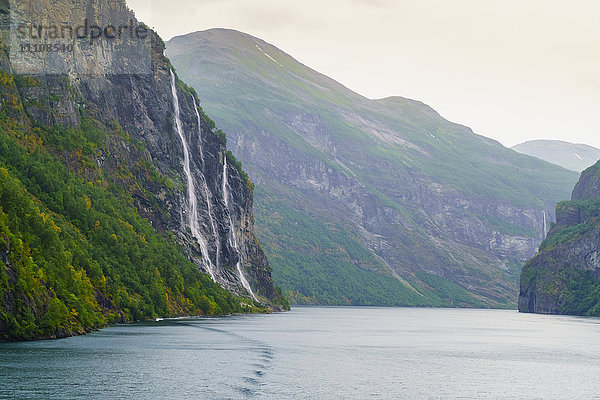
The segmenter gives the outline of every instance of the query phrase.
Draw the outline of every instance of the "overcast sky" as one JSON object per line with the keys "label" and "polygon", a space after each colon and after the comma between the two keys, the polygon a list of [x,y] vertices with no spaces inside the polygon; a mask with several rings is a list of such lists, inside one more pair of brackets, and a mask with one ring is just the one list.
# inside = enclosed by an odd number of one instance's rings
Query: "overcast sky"
{"label": "overcast sky", "polygon": [[155,28],[165,40],[181,34],[217,27],[236,29],[253,35],[273,44],[305,64],[369,98],[380,98],[395,95],[416,99],[427,103],[448,119],[472,127],[477,133],[496,139],[508,147],[527,140],[543,138],[585,143],[600,147],[600,0],[279,0],[126,0],[139,18]]}

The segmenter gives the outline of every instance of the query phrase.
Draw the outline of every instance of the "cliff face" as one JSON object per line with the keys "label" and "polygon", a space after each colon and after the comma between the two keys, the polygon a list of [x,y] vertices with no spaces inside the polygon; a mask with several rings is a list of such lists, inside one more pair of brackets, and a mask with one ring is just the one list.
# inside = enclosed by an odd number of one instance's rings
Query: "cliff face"
{"label": "cliff face", "polygon": [[[76,130],[87,122],[108,134],[98,150],[87,157],[66,152],[57,155],[73,170],[90,181],[105,179],[120,186],[130,194],[139,213],[150,221],[156,230],[168,236],[172,233],[190,259],[223,286],[236,294],[268,303],[277,296],[271,281],[268,262],[254,234],[252,185],[231,154],[227,155],[224,137],[216,134],[214,124],[202,111],[195,93],[172,74],[170,63],[163,54],[165,44],[151,31],[146,59],[122,55],[113,43],[98,41],[92,51],[76,40],[74,50],[58,60],[52,53],[37,59],[59,67],[61,74],[52,74],[20,75],[16,86],[25,117],[32,126],[57,126]],[[62,1],[51,2],[26,2],[18,7],[23,20],[59,21],[75,27],[83,21],[100,26],[133,24],[136,28],[140,26],[131,10],[121,1]],[[7,74],[17,74],[22,66],[8,63],[1,68]],[[90,57],[98,69],[81,72],[81,64],[90,65]]]}
{"label": "cliff face", "polygon": [[573,191],[572,196],[572,201],[579,201],[592,200],[600,196],[600,171],[597,164],[589,168],[582,172],[581,176]]}
{"label": "cliff face", "polygon": [[550,231],[546,240],[541,244],[539,253],[525,265],[522,272],[518,311],[539,313],[587,315],[600,316],[600,224],[598,220],[600,213],[600,162],[583,172],[573,192],[571,201],[559,203],[556,209],[557,221]]}
{"label": "cliff face", "polygon": [[174,38],[167,45],[167,53],[182,76],[203,95],[205,109],[230,133],[228,144],[257,181],[257,217],[260,236],[271,257],[275,279],[296,301],[326,304],[411,304],[483,306],[514,306],[518,291],[518,266],[534,254],[554,216],[554,204],[568,196],[578,174],[507,149],[496,142],[473,133],[469,128],[447,121],[425,103],[397,97],[371,101],[302,64],[283,51],[255,37],[231,30],[215,29]]}

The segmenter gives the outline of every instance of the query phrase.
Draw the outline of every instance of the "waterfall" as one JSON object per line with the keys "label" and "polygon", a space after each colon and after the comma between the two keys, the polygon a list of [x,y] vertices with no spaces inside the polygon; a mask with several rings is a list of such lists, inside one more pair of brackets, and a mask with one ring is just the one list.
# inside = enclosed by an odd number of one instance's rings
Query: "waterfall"
{"label": "waterfall", "polygon": [[[198,128],[199,140],[201,144],[202,142],[202,137],[201,139],[202,134],[201,129],[201,120],[196,101],[194,96],[192,96],[193,103],[194,109],[197,119]],[[202,167],[204,170],[204,156],[202,144],[199,149],[202,162]]]}
{"label": "waterfall", "polygon": [[228,216],[230,228],[229,233],[229,244],[235,249],[238,254],[238,260],[236,264],[236,267],[239,275],[240,281],[242,285],[255,301],[258,301],[252,290],[249,284],[242,271],[241,267],[241,263],[239,255],[240,253],[235,235],[233,221],[232,222],[231,211],[229,205],[229,193],[228,186],[229,188],[227,169],[227,157],[224,157],[223,174],[223,181],[222,185],[223,195],[226,207],[228,211]]}
{"label": "waterfall", "polygon": [[[215,221],[213,215],[212,208],[212,204],[210,194],[204,174],[202,172],[201,177],[201,182],[205,197],[207,202],[208,214],[211,227],[216,243],[217,250],[215,259],[216,263],[216,268],[218,272],[220,267],[220,263],[221,245],[219,238],[219,234],[217,230]],[[202,136],[201,127],[201,120],[197,105],[194,96],[193,99],[193,104],[197,119],[199,140],[201,144],[201,134]],[[203,165],[204,163],[204,155],[202,145],[200,147],[200,153]]]}
{"label": "waterfall", "polygon": [[546,212],[544,209],[543,218],[543,237],[545,240],[547,233],[547,223]]}
{"label": "waterfall", "polygon": [[197,199],[193,180],[190,167],[190,157],[189,148],[183,130],[180,117],[180,110],[174,73],[171,71],[171,82],[175,119],[175,127],[183,145],[184,157],[184,170],[187,180],[188,203],[188,207],[187,211],[189,219],[189,226],[193,237],[197,240],[202,252],[202,261],[205,269],[209,274],[213,281],[216,281],[214,273],[214,267],[210,259],[208,248],[208,243],[200,231],[198,221]]}

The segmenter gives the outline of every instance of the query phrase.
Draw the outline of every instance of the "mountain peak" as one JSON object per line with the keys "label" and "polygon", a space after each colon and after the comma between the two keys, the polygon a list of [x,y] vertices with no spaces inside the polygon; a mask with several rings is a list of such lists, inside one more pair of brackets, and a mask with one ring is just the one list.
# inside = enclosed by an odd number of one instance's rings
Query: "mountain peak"
{"label": "mountain peak", "polygon": [[248,49],[248,45],[251,43],[257,44],[260,46],[276,48],[263,40],[259,38],[237,30],[228,28],[212,28],[204,30],[192,32],[187,34],[175,36],[169,42],[172,46],[176,46],[178,42],[184,41],[187,45],[194,44],[194,42],[204,42],[208,41],[216,44],[220,44],[227,47],[231,47]]}

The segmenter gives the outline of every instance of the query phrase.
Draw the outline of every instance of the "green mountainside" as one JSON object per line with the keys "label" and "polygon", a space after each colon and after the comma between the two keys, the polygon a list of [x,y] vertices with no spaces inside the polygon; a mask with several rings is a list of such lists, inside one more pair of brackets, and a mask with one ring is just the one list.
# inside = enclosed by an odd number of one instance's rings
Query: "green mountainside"
{"label": "green mountainside", "polygon": [[[45,141],[61,140],[74,153],[100,150],[97,143],[85,139],[107,134],[88,126],[77,132],[66,132],[61,130],[29,129],[12,125],[13,120],[5,117],[0,120],[0,297],[0,339],[27,339],[37,337],[65,336],[98,328],[110,323],[168,316],[243,312],[240,300],[213,282],[185,257],[175,241],[158,235],[147,220],[142,219],[132,204],[131,194],[101,177],[95,182],[82,178],[67,168],[51,151],[57,148],[43,145]],[[155,172],[149,166],[146,173]]]}
{"label": "green mountainside", "polygon": [[579,182],[574,188],[571,201],[565,201],[558,204],[556,209],[557,221],[552,227],[546,239],[540,246],[540,252],[525,265],[522,272],[519,302],[519,310],[523,312],[600,316],[600,162],[582,172]]}
{"label": "green mountainside", "polygon": [[521,263],[533,255],[554,215],[554,204],[568,196],[578,174],[505,148],[495,141],[474,134],[469,128],[447,121],[424,103],[399,97],[370,100],[302,64],[279,49],[255,37],[231,30],[213,29],[174,38],[167,43],[167,53],[180,75],[198,91],[203,107],[228,134],[228,145],[256,183],[257,234],[270,258],[274,280],[296,304],[417,305],[515,307]]}

